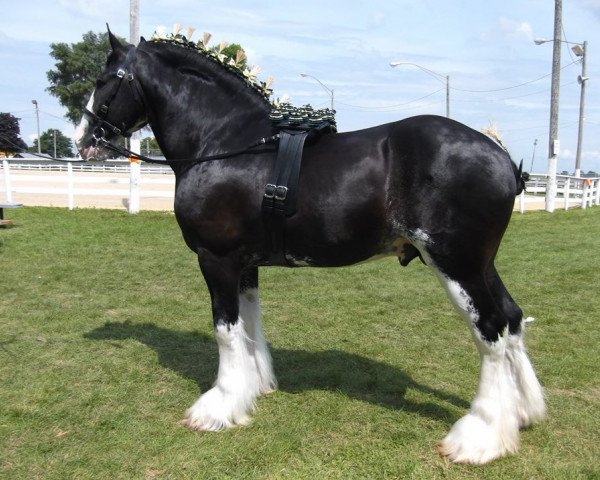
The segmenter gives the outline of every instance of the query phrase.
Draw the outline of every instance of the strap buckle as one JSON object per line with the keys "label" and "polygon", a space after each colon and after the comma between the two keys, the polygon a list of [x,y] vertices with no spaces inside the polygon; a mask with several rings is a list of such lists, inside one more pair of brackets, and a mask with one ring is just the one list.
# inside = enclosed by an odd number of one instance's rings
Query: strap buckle
{"label": "strap buckle", "polygon": [[287,198],[288,188],[285,186],[279,186],[272,184],[266,184],[265,189],[264,198],[269,199],[274,199],[278,201],[283,201]]}
{"label": "strap buckle", "polygon": [[116,76],[121,79],[126,78],[129,82],[133,81],[134,77],[132,73],[127,72],[124,68],[119,68],[116,73]]}
{"label": "strap buckle", "polygon": [[283,201],[285,200],[287,196],[288,188],[285,186],[277,186],[275,190],[274,198],[279,201]]}

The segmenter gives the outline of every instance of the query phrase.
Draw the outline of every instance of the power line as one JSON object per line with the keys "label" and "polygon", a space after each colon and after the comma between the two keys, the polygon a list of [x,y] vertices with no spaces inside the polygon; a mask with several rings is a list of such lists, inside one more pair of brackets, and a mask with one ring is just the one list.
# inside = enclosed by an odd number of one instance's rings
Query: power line
{"label": "power line", "polygon": [[[454,87],[449,87],[453,90],[469,93],[490,93],[503,91],[521,87],[534,83],[543,79],[551,76],[553,73],[549,73],[540,77],[536,79],[532,80],[519,84],[507,87],[497,89],[483,90],[476,90],[462,89]],[[578,62],[577,60],[561,67],[560,71]]]}
{"label": "power line", "polygon": [[42,110],[39,112],[49,116],[63,121],[63,122],[71,124],[71,122],[64,118],[64,117],[56,115],[53,114]]}
{"label": "power line", "polygon": [[[525,94],[515,96],[498,98],[494,98],[480,97],[469,99],[454,99],[453,102],[464,103],[470,103],[493,102],[499,102],[509,100],[517,99],[540,94],[544,93],[548,93],[548,88]],[[577,83],[575,81],[571,81],[560,85],[563,87]]]}
{"label": "power line", "polygon": [[399,109],[406,106],[420,101],[424,99],[434,95],[444,90],[444,87],[421,97],[405,102],[397,104],[392,104],[378,107],[372,106],[367,106],[355,105],[337,101],[338,106],[339,104],[349,107],[361,109],[367,111],[391,111]]}

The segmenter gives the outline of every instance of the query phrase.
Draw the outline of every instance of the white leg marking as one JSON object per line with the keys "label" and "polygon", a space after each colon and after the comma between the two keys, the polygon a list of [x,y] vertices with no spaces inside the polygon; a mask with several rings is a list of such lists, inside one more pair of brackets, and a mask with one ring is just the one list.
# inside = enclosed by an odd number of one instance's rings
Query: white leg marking
{"label": "white leg marking", "polygon": [[456,422],[448,434],[440,443],[440,452],[454,462],[482,464],[517,450],[519,437],[519,418],[517,412],[517,386],[507,353],[508,346],[507,333],[494,342],[486,342],[475,327],[480,315],[475,308],[472,300],[464,289],[457,283],[438,273],[439,278],[459,313],[468,323],[480,354],[481,366],[479,389],[468,414]]}
{"label": "white leg marking", "polygon": [[249,289],[242,293],[239,298],[239,305],[240,317],[243,319],[248,340],[248,351],[256,366],[260,381],[259,390],[260,394],[267,394],[277,389],[277,381],[273,371],[271,356],[265,339],[262,332],[261,321],[261,313],[258,289]]}
{"label": "white leg marking", "polygon": [[197,430],[203,430],[216,431],[235,426],[249,424],[250,416],[254,409],[254,402],[259,394],[260,379],[256,368],[256,364],[248,349],[248,341],[244,328],[244,321],[240,317],[235,325],[218,324],[215,333],[219,350],[219,363],[218,376],[213,388],[202,395],[186,413],[184,424],[190,428]]}
{"label": "white leg marking", "polygon": [[524,341],[523,337],[524,333],[524,325],[522,325],[521,335],[509,335],[507,341],[507,356],[512,373],[515,379],[518,393],[517,398],[517,412],[519,420],[519,425],[521,428],[529,426],[543,419],[546,415],[546,405],[543,390],[536,376],[525,349]]}

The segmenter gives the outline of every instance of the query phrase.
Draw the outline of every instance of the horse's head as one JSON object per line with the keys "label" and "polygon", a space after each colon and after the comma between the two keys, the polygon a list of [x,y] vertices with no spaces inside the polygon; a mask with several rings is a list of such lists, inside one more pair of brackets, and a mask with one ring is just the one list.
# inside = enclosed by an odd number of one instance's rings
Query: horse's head
{"label": "horse's head", "polygon": [[107,140],[120,136],[127,137],[147,123],[147,120],[140,87],[135,78],[134,66],[136,49],[133,45],[124,45],[108,30],[111,50],[104,69],[96,81],[96,86],[84,111],[82,119],[75,132],[75,142],[79,151],[84,159],[94,158],[101,159],[108,157],[108,151],[103,147]]}

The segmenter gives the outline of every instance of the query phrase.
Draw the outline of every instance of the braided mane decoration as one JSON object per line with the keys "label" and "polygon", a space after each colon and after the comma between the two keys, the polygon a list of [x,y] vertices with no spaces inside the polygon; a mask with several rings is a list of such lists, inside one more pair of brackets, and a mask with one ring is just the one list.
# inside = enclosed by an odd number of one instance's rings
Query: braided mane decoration
{"label": "braided mane decoration", "polygon": [[195,30],[189,26],[186,30],[186,35],[181,34],[181,24],[175,24],[172,33],[166,33],[166,27],[158,26],[150,41],[155,42],[166,43],[194,50],[220,65],[236,75],[263,97],[271,106],[270,118],[275,128],[310,128],[327,123],[335,132],[336,124],[334,116],[335,111],[327,108],[315,110],[309,104],[302,107],[295,107],[285,101],[289,98],[286,94],[280,99],[273,100],[270,98],[273,93],[271,86],[275,80],[270,77],[264,82],[257,79],[257,75],[261,72],[261,68],[257,65],[250,68],[243,68],[242,64],[246,57],[242,49],[238,51],[235,59],[229,58],[222,51],[228,46],[227,42],[221,41],[216,51],[207,47],[212,35],[205,32],[202,39],[195,42],[190,40]]}

